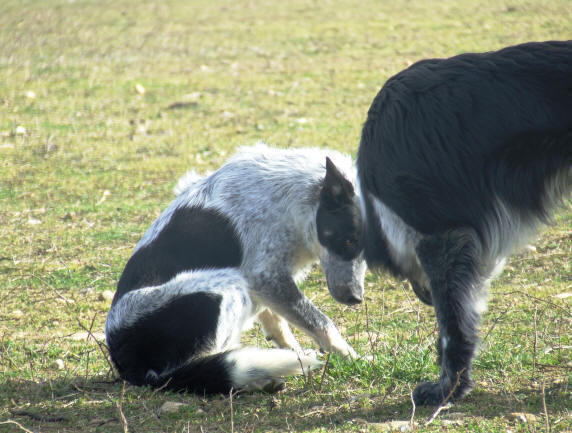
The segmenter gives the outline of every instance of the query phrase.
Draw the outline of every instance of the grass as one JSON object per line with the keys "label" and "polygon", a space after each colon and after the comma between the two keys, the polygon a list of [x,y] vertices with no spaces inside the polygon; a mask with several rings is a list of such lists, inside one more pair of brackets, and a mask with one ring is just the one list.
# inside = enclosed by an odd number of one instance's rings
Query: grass
{"label": "grass", "polygon": [[[405,282],[382,275],[367,275],[367,302],[356,308],[343,307],[329,299],[323,275],[316,269],[302,288],[338,325],[359,352],[373,355],[373,362],[349,362],[332,355],[326,369],[309,378],[290,378],[284,391],[275,395],[245,394],[207,398],[153,391],[122,384],[109,367],[100,335],[109,305],[102,293],[113,288],[136,241],[172,197],[171,189],[179,176],[191,167],[201,171],[218,167],[237,146],[263,139],[278,146],[326,146],[355,154],[368,105],[386,79],[418,59],[494,49],[529,40],[570,38],[572,6],[568,0],[524,1],[414,0],[393,2],[292,0],[288,2],[176,0],[161,2],[126,0],[1,0],[0,5],[0,432],[112,432],[385,431],[393,420],[409,420],[413,414],[409,394],[417,382],[436,378],[434,343],[436,332],[433,311],[418,302]],[[555,223],[535,241],[536,252],[525,252],[513,258],[492,288],[490,307],[482,326],[483,341],[475,366],[476,391],[425,427],[431,409],[415,409],[416,431],[537,432],[571,432],[572,299],[555,297],[571,291],[572,211],[559,212]],[[245,336],[245,344],[267,345],[257,327]],[[159,409],[167,400],[186,404],[177,413],[163,414]],[[527,423],[517,420],[512,412],[533,414]],[[299,335],[306,347],[313,343]]]}

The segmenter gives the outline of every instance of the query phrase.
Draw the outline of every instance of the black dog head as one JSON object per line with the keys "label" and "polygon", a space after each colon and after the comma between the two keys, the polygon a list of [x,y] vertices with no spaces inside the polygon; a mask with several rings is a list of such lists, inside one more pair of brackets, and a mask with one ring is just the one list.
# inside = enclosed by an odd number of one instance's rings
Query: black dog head
{"label": "black dog head", "polygon": [[339,302],[352,305],[362,301],[364,288],[363,284],[366,267],[362,252],[363,248],[363,220],[359,202],[352,185],[335,166],[329,158],[326,158],[326,174],[320,194],[320,200],[316,218],[316,223],[319,243],[324,247],[320,257],[322,266],[326,275],[329,290],[333,298]]}
{"label": "black dog head", "polygon": [[363,249],[363,221],[359,203],[352,185],[335,166],[330,159],[326,157],[326,174],[320,194],[320,201],[316,218],[318,237],[320,244],[345,260],[351,260],[357,257]]}

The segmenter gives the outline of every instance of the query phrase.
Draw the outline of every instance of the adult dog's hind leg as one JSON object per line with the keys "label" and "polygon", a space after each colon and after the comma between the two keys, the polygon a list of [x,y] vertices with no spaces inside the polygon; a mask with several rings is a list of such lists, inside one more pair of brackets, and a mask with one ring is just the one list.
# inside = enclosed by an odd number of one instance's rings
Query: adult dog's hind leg
{"label": "adult dog's hind leg", "polygon": [[439,327],[439,343],[441,371],[439,382],[429,382],[420,384],[415,390],[413,395],[416,405],[438,405],[449,396],[453,399],[461,398],[470,391],[473,385],[470,375],[471,366],[478,341],[478,329],[481,313],[478,308],[478,302],[483,290],[483,280],[480,270],[482,265],[481,244],[473,231],[454,230],[438,236],[433,236],[423,239],[418,246],[417,251],[420,261],[429,280],[431,288],[431,294]]}

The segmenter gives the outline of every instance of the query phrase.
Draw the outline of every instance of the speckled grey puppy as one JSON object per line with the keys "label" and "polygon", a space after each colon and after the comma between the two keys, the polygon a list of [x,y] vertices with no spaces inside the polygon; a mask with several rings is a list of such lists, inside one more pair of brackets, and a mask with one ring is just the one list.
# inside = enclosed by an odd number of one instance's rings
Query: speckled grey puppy
{"label": "speckled grey puppy", "polygon": [[[350,157],[334,151],[315,149],[277,149],[261,143],[243,148],[218,170],[203,178],[189,171],[174,188],[178,196],[151,226],[138,243],[121,277],[106,325],[106,332],[112,358],[123,378],[133,383],[160,386],[170,379],[168,388],[205,392],[227,391],[230,387],[252,389],[276,387],[276,377],[296,372],[293,362],[299,354],[303,367],[316,367],[317,363],[304,355],[288,326],[289,322],[313,337],[322,349],[354,357],[356,353],[340,334],[334,323],[315,306],[298,288],[311,265],[319,261],[325,272],[329,291],[337,301],[351,305],[361,301],[366,266],[363,257],[363,214],[358,196],[355,192],[355,171]],[[268,351],[253,349],[236,349],[241,331],[255,316],[260,321],[267,336],[280,347],[296,351]]]}

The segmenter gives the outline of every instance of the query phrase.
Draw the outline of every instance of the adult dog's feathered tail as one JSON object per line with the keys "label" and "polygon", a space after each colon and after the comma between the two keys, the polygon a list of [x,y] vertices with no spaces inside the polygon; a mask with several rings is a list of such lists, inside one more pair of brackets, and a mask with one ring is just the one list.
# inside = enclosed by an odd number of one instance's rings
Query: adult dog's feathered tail
{"label": "adult dog's feathered tail", "polygon": [[322,363],[315,358],[284,349],[262,349],[248,347],[212,354],[193,359],[171,370],[165,371],[159,374],[151,370],[146,375],[143,384],[175,391],[189,391],[201,394],[228,393],[231,389],[252,391],[259,390],[271,392],[280,389],[283,384],[282,377],[304,373],[319,367]]}

